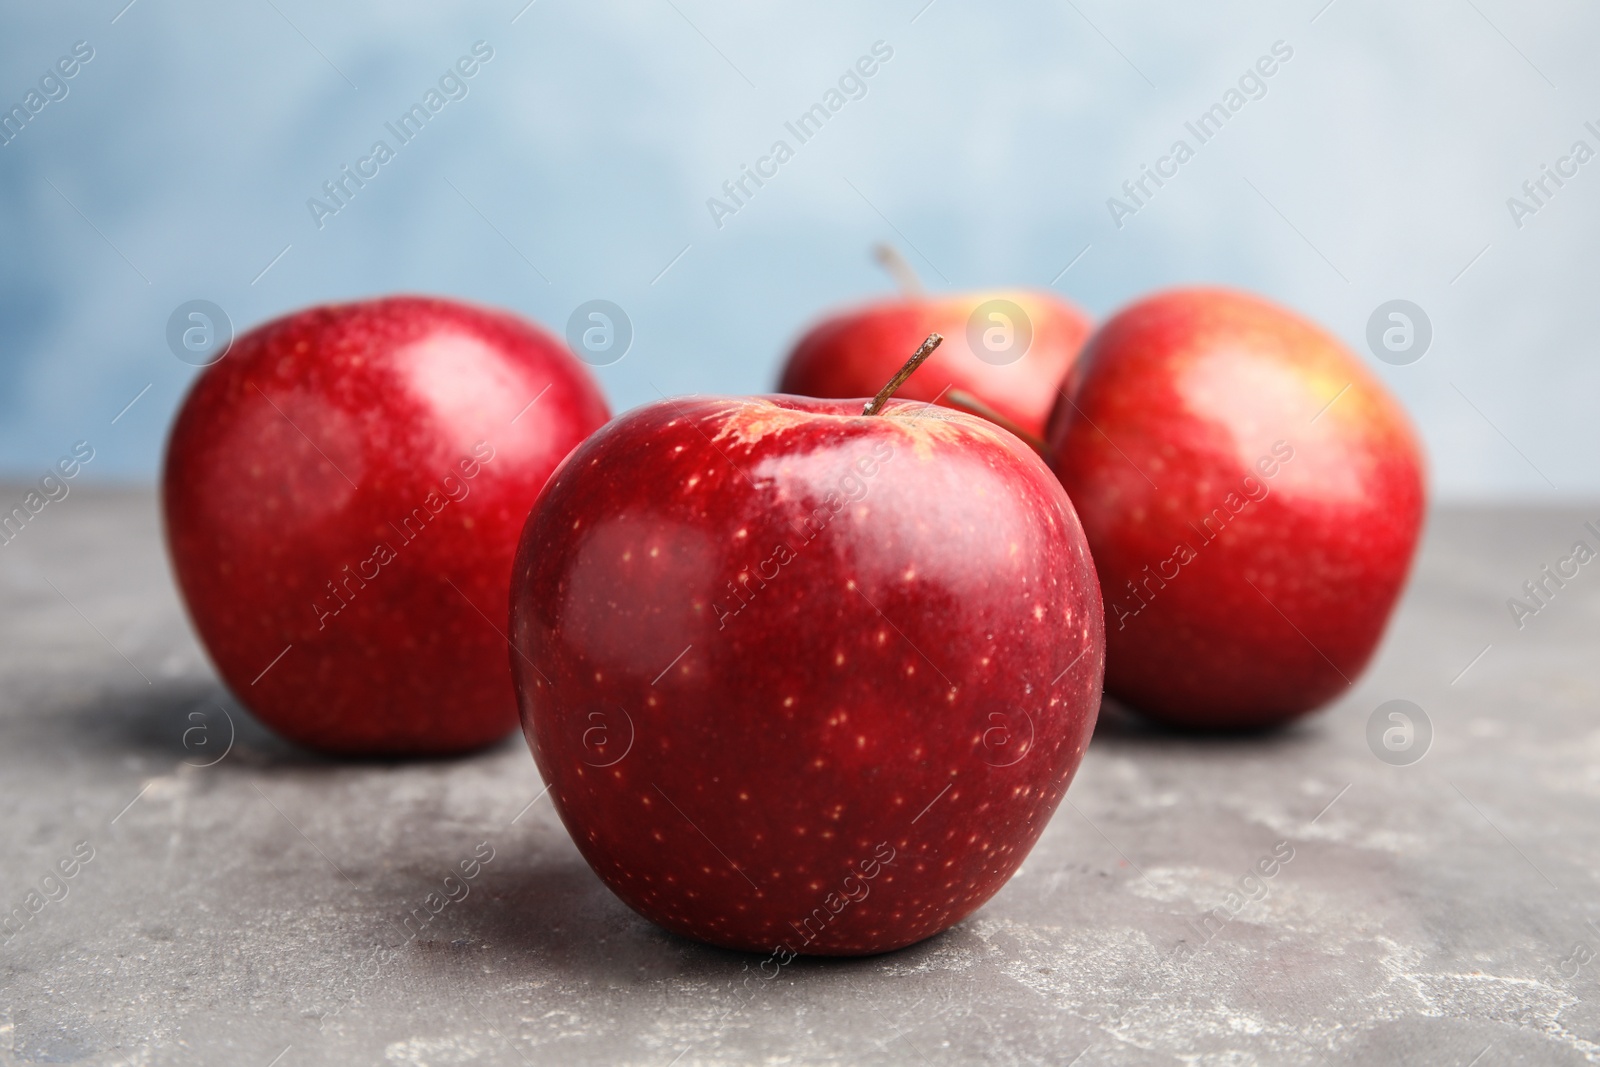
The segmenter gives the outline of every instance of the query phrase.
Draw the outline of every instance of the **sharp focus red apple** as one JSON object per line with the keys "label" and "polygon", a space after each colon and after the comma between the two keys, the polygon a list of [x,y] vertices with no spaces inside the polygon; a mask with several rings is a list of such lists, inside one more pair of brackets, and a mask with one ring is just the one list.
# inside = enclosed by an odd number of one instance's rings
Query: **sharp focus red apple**
{"label": "sharp focus red apple", "polygon": [[259,718],[290,739],[320,750],[355,754],[438,754],[477,748],[505,735],[517,722],[504,630],[512,556],[528,509],[560,459],[608,417],[603,397],[582,366],[550,335],[511,315],[438,299],[402,297],[312,308],[266,324],[240,337],[225,357],[202,373],[178,413],[164,460],[163,500],[170,555],[194,625],[227,685]]}
{"label": "sharp focus red apple", "polygon": [[1101,690],[1104,621],[1090,557],[1068,498],[1041,460],[1021,441],[980,418],[900,400],[867,417],[861,403],[774,396],[690,398],[657,402],[619,418],[576,450],[553,476],[525,526],[512,583],[514,662],[525,732],[561,817],[596,874],[634,910],[674,932],[723,946],[778,954],[860,955],[894,949],[944,930],[986,902],[1021,864],[1066,790],[1093,729]]}
{"label": "sharp focus red apple", "polygon": [[1048,293],[994,292],[936,297],[911,296],[881,301],[834,314],[812,327],[793,348],[778,384],[780,392],[830,398],[873,396],[924,338],[935,331],[945,336],[945,342],[897,394],[902,398],[951,404],[951,391],[969,393],[1028,436],[1042,438],[1060,384],[1091,330],[1090,318],[1076,307]]}
{"label": "sharp focus red apple", "polygon": [[1346,689],[1369,661],[1405,582],[1425,515],[1424,465],[1416,436],[1398,403],[1338,340],[1300,316],[1258,298],[1224,290],[1190,289],[1157,294],[1120,311],[1092,337],[1068,382],[1048,435],[1052,462],[1083,520],[1103,588],[1108,636],[1107,692],[1156,719],[1193,728],[1246,728],[1278,723],[1316,709]]}

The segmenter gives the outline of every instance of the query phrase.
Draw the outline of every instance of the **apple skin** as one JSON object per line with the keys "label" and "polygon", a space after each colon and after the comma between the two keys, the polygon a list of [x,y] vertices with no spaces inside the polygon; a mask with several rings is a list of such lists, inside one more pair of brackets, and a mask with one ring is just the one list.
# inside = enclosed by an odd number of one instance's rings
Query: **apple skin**
{"label": "apple skin", "polygon": [[583,366],[547,333],[509,314],[440,299],[396,297],[306,309],[250,330],[198,378],[180,409],[168,442],[161,493],[170,555],[191,619],[225,683],[258,718],[292,741],[330,753],[376,756],[440,755],[483,747],[510,732],[518,721],[504,633],[512,558],[527,511],[558,461],[609,415],[603,397]]}
{"label": "apple skin", "polygon": [[1424,462],[1417,438],[1398,402],[1339,341],[1302,317],[1256,297],[1225,290],[1196,288],[1159,292],[1120,311],[1092,337],[1068,382],[1049,431],[1049,455],[1084,524],[1105,595],[1108,694],[1154,718],[1181,727],[1227,730],[1271,726],[1315,710],[1348,688],[1369,661],[1405,582],[1417,546],[1425,512]]}
{"label": "apple skin", "polygon": [[926,404],[891,401],[879,416],[861,416],[862,403],[775,396],[686,398],[657,402],[620,417],[574,452],[552,478],[529,518],[516,559],[512,595],[513,661],[525,732],[560,816],[595,873],[633,910],[673,932],[728,948],[789,954],[860,955],[892,950],[941,932],[986,902],[1021,864],[1070,784],[1099,713],[1104,625],[1091,559],[1069,500],[1043,462],[1019,440],[982,419]]}
{"label": "apple skin", "polygon": [[[873,396],[930,333],[942,333],[945,342],[896,393],[902,399],[936,402],[952,388],[971,393],[1035,438],[1042,437],[1060,385],[1093,327],[1087,314],[1049,293],[989,292],[955,296],[886,300],[834,314],[812,327],[796,344],[777,384],[781,393],[830,398]],[[968,321],[975,309],[992,298],[1013,301],[1030,318],[1033,334],[1029,349],[1016,361],[1000,365],[985,362],[973,353],[967,338]]]}

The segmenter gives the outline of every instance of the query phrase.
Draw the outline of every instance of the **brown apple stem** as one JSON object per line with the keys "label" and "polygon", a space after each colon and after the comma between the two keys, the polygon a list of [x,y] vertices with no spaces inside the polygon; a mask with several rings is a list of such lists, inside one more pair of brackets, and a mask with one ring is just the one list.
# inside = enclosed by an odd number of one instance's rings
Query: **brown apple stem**
{"label": "brown apple stem", "polygon": [[998,425],[1023,441],[1041,455],[1045,454],[1047,447],[1045,442],[972,394],[960,389],[950,389],[943,400],[951,406],[979,416]]}
{"label": "brown apple stem", "polygon": [[926,292],[916,272],[898,250],[893,246],[886,243],[878,243],[873,250],[875,259],[893,278],[905,297],[912,299],[921,299]]}
{"label": "brown apple stem", "polygon": [[932,353],[943,341],[942,334],[932,333],[873,399],[864,406],[863,415],[868,416],[877,415],[893,394]]}

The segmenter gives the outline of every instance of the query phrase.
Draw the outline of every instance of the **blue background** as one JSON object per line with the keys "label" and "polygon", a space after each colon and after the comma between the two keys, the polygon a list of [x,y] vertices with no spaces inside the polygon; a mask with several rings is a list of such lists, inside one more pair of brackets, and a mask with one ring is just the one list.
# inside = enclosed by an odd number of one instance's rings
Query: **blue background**
{"label": "blue background", "polygon": [[[1573,1],[1526,8],[1508,0],[1163,3],[903,1],[882,4],[514,1],[438,5],[112,0],[0,15],[0,107],[11,108],[80,39],[96,54],[0,155],[0,477],[33,478],[80,438],[98,449],[85,478],[153,481],[167,424],[195,370],[167,350],[166,320],[178,304],[200,297],[222,305],[239,329],[305,304],[399,291],[440,292],[519,310],[559,332],[578,303],[604,297],[627,309],[637,336],[627,358],[598,372],[615,411],[673,393],[769,390],[789,342],[819,310],[892,289],[868,253],[874,241],[895,241],[932,287],[1052,286],[1101,317],[1150,288],[1207,280],[1253,288],[1303,310],[1345,338],[1404,400],[1428,441],[1436,491],[1449,499],[1596,495],[1596,236],[1600,231],[1600,160],[1589,163],[1519,229],[1505,201],[1580,138],[1600,149],[1584,120],[1600,121],[1600,9]],[[306,203],[480,39],[495,58],[321,230]],[[1116,227],[1105,203],[1281,39],[1294,57],[1138,214]],[[879,39],[894,57],[738,214],[715,226],[705,201],[758,156]],[[1380,365],[1363,342],[1372,309],[1395,297],[1423,306],[1436,333],[1427,356],[1409,367]]]}

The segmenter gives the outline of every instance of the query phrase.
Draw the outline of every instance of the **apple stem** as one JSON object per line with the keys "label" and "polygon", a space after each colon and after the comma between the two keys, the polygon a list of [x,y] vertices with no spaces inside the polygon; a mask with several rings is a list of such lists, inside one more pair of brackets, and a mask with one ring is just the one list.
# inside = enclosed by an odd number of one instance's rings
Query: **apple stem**
{"label": "apple stem", "polygon": [[946,393],[945,402],[951,406],[979,416],[998,425],[1023,441],[1041,455],[1046,453],[1047,446],[1045,442],[972,394],[960,389],[951,389]]}
{"label": "apple stem", "polygon": [[943,336],[936,332],[929,335],[917,350],[878,393],[875,397],[864,406],[863,416],[876,416],[893,394],[932,353],[943,341]]}
{"label": "apple stem", "polygon": [[921,299],[926,292],[916,272],[898,250],[893,246],[886,243],[880,243],[874,246],[873,253],[876,260],[893,278],[905,297],[912,299]]}

